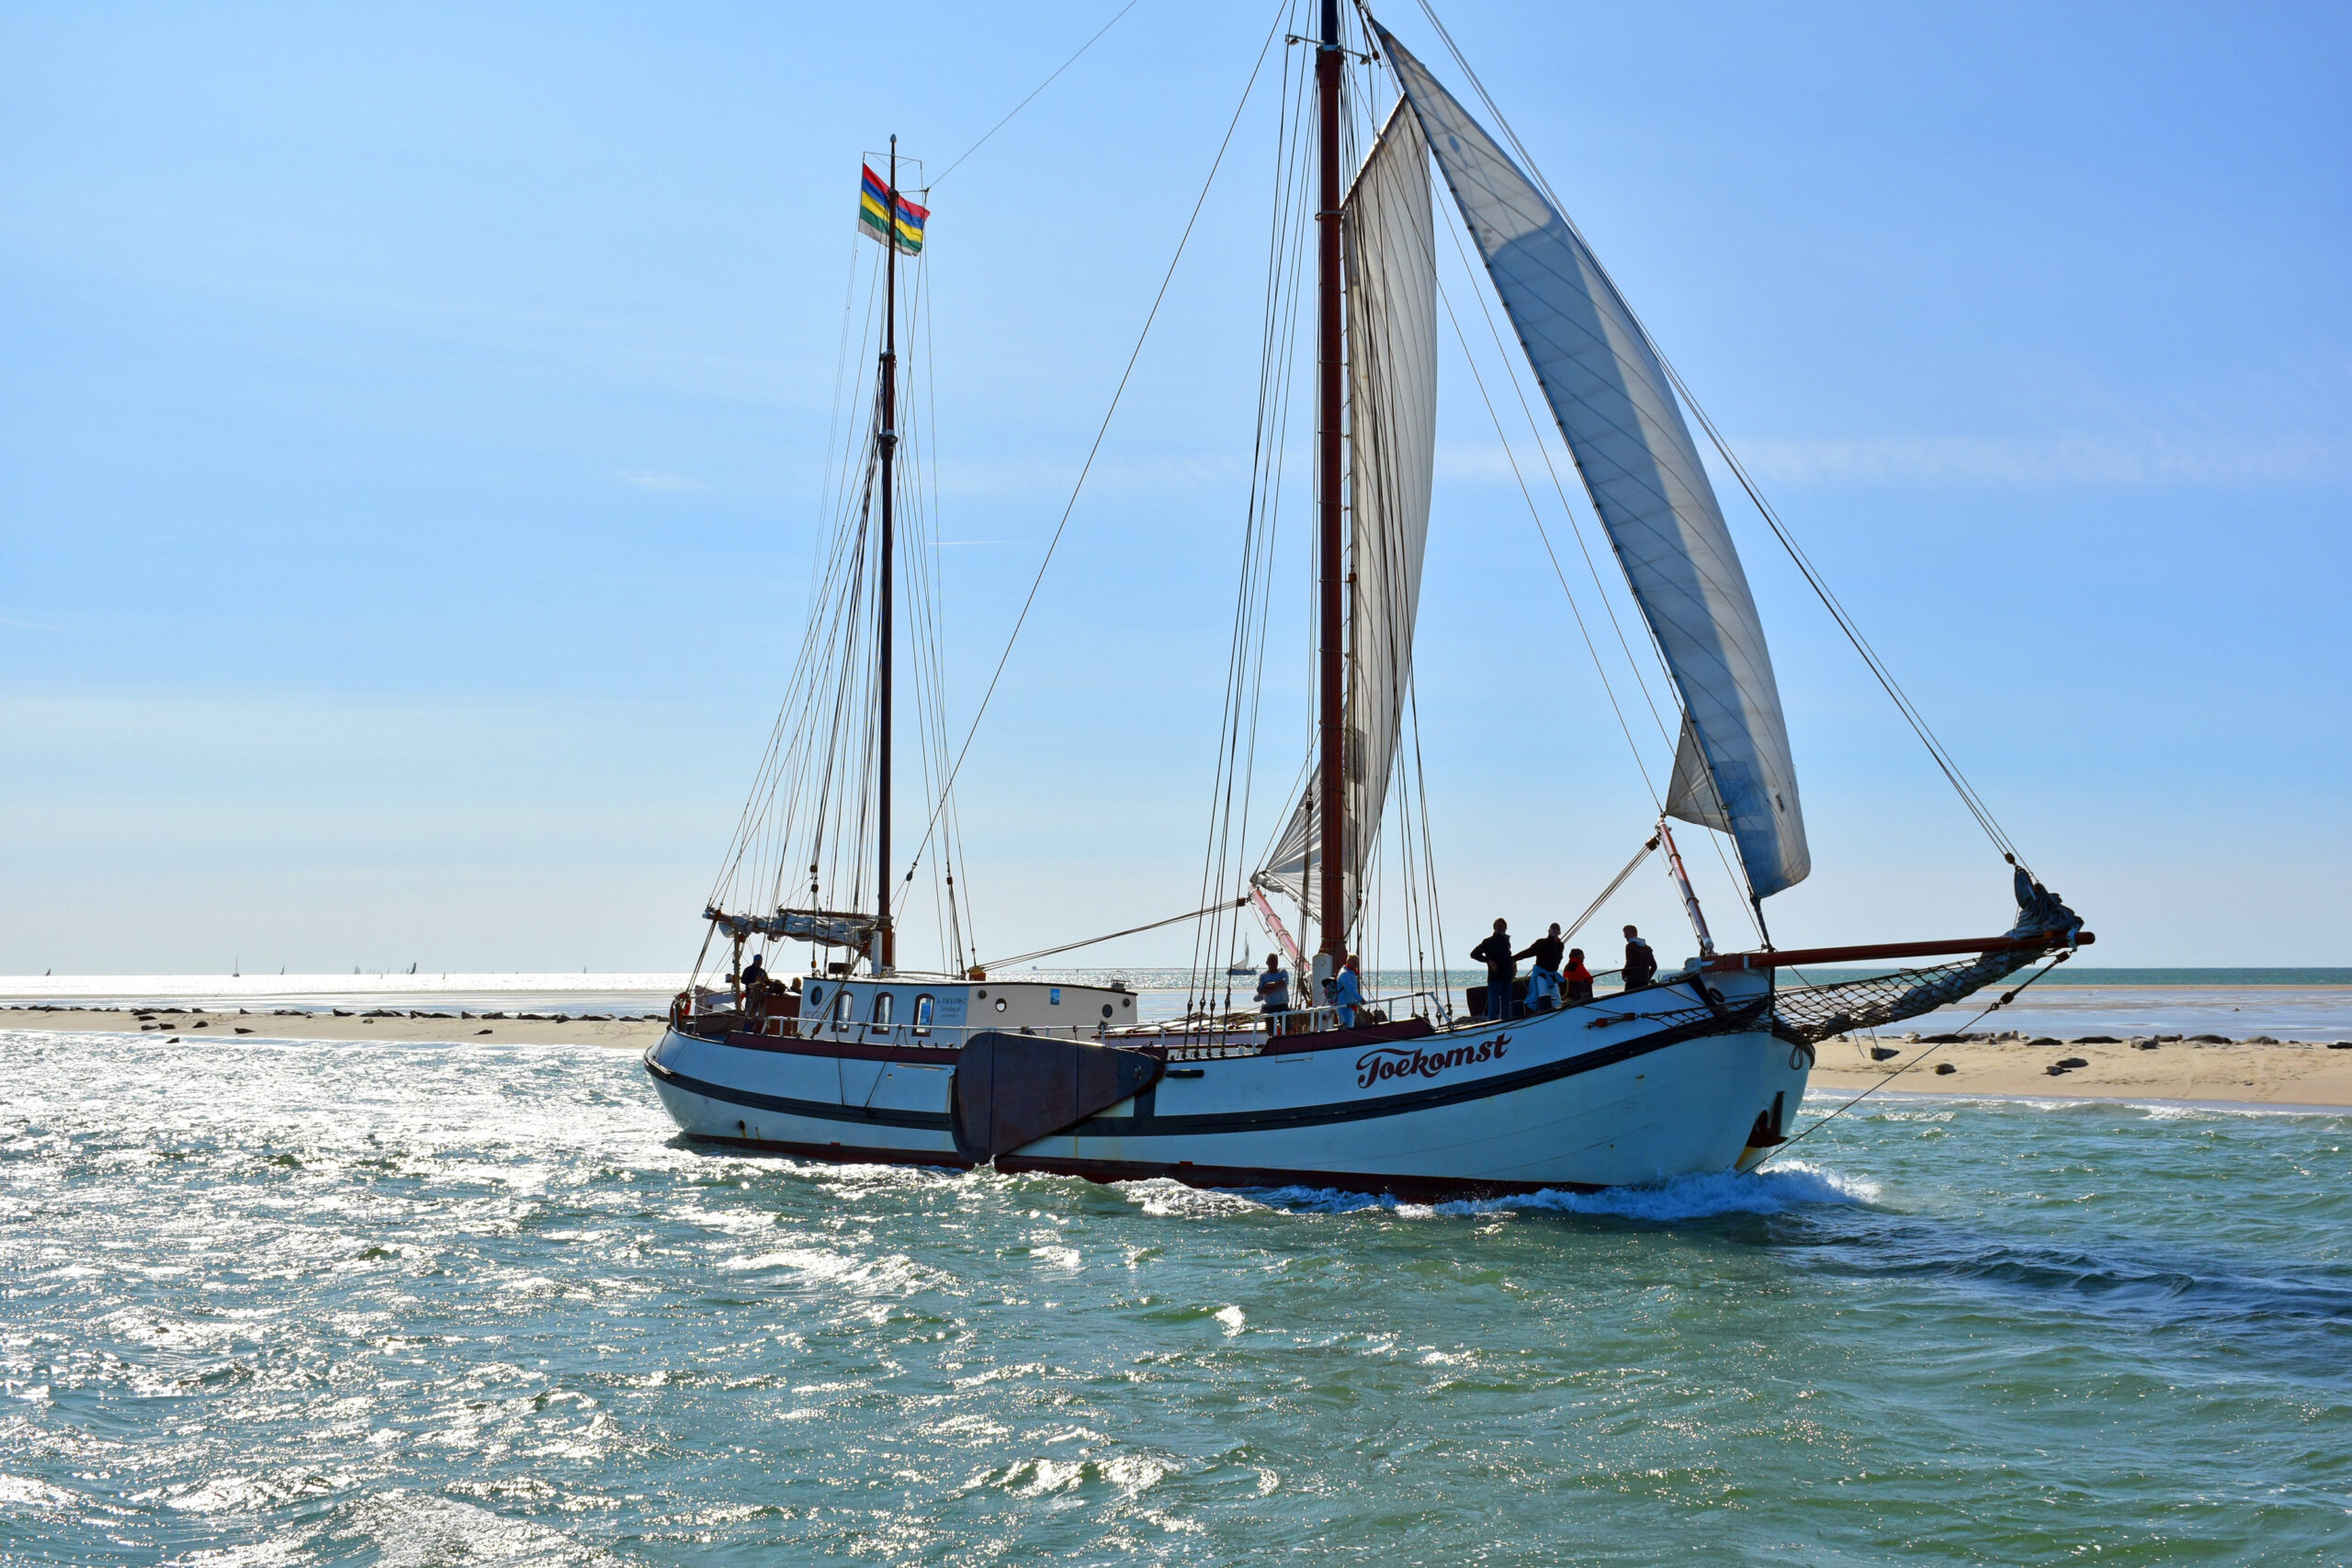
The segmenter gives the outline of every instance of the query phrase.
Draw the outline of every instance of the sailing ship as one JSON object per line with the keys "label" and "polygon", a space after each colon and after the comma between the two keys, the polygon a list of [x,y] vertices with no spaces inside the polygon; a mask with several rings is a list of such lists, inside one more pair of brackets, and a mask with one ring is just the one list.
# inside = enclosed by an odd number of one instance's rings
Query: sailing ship
{"label": "sailing ship", "polygon": [[[783,714],[705,918],[703,954],[645,1064],[663,1105],[691,1141],[806,1157],[1254,1188],[1330,1187],[1417,1199],[1610,1187],[1754,1167],[1787,1139],[1822,1039],[1925,1014],[2093,940],[1988,826],[2013,871],[2018,920],[1998,937],[1780,950],[1765,932],[1762,903],[1809,874],[1805,824],[1774,671],[1754,598],[1665,359],[1498,114],[1501,140],[1369,14],[1344,38],[1339,0],[1321,0],[1311,78],[1300,71],[1299,231],[1311,232],[1316,570],[1315,751],[1272,845],[1183,919],[1209,930],[1181,1017],[1144,1019],[1135,990],[968,963],[948,748],[932,612],[894,624],[901,587],[932,591],[920,485],[906,485],[914,411],[900,384],[901,265],[920,268],[926,210],[901,188],[899,153],[865,171],[859,221],[879,242],[880,331],[868,424],[845,451],[832,542]],[[1680,716],[1668,787],[1634,865],[1657,851],[1691,920],[1698,955],[1645,984],[1557,998],[1471,994],[1458,1010],[1440,968],[1383,995],[1340,990],[1339,971],[1369,911],[1389,795],[1406,787],[1412,651],[1433,484],[1438,332],[1436,171],[1442,179],[1637,604]],[[927,819],[912,856],[893,854],[895,659],[903,639],[933,682],[918,708]],[[1672,832],[1679,822],[1727,843],[1759,931],[1753,949],[1718,952]],[[1291,959],[1263,1010],[1230,1005],[1243,920],[1254,918]],[[932,871],[944,961],[928,971],[897,962],[918,862]],[[1351,117],[1385,81],[1396,95],[1360,160]],[[1804,985],[1804,967],[1865,963],[1883,973]],[[765,960],[809,943],[806,967],[771,976]],[[1295,942],[1275,902],[1291,904],[1315,951]],[[1436,930],[1426,886],[1415,931]]]}

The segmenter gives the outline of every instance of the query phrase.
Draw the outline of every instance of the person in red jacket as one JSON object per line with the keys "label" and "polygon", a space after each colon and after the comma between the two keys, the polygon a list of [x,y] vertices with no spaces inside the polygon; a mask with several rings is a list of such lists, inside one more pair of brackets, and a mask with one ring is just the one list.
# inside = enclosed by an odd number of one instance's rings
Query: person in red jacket
{"label": "person in red jacket", "polygon": [[1566,1002],[1571,1005],[1592,1000],[1594,983],[1592,974],[1586,965],[1584,951],[1579,947],[1568,951],[1566,966],[1562,973],[1563,986]]}

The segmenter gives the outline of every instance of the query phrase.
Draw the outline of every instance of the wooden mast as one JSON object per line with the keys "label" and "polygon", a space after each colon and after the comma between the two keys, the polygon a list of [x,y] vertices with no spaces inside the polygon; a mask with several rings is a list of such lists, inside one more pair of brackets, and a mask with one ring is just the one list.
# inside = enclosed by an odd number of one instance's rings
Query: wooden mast
{"label": "wooden mast", "polygon": [[876,924],[870,951],[871,967],[876,976],[887,973],[894,959],[891,923],[892,865],[891,832],[893,697],[894,457],[898,437],[895,428],[896,359],[895,340],[895,293],[899,206],[895,134],[890,139],[888,187],[885,210],[886,284],[885,342],[879,366],[880,542],[876,615],[878,708],[876,875]]}
{"label": "wooden mast", "polygon": [[1322,0],[1320,37],[1317,58],[1319,144],[1319,190],[1317,212],[1318,398],[1318,777],[1320,953],[1329,957],[1329,970],[1336,971],[1344,954],[1347,919],[1346,880],[1348,826],[1344,806],[1342,440],[1343,381],[1341,295],[1340,49],[1339,0]]}

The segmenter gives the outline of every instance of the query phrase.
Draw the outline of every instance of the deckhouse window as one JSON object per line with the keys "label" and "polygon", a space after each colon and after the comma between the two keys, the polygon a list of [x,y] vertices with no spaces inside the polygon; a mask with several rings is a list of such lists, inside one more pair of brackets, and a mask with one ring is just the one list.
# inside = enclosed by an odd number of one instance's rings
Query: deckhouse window
{"label": "deckhouse window", "polygon": [[917,1035],[926,1035],[930,1033],[935,1008],[935,998],[930,994],[921,994],[915,998],[911,1031]]}
{"label": "deckhouse window", "polygon": [[854,994],[844,989],[836,992],[833,1011],[833,1021],[835,1029],[845,1029],[852,1024],[854,1017]]}
{"label": "deckhouse window", "polygon": [[888,1028],[892,1025],[894,1010],[894,993],[887,991],[877,991],[874,997],[870,1017],[871,1025],[877,1028]]}

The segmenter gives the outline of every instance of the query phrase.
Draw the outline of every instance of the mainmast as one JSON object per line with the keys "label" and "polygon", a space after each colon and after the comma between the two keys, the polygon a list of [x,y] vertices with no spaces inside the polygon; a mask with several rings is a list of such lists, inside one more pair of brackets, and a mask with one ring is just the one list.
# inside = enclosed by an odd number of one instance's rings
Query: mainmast
{"label": "mainmast", "polygon": [[1319,145],[1317,225],[1318,386],[1318,795],[1321,932],[1319,975],[1336,971],[1344,954],[1349,911],[1346,905],[1347,838],[1343,787],[1342,577],[1343,368],[1341,246],[1340,91],[1342,76],[1339,0],[1322,0],[1320,38],[1317,59]]}
{"label": "mainmast", "polygon": [[869,955],[874,975],[887,974],[894,958],[891,922],[892,864],[891,843],[893,671],[894,479],[896,377],[895,291],[899,198],[897,182],[896,136],[890,138],[888,188],[885,209],[886,293],[885,336],[879,369],[880,548],[876,615],[878,711],[876,845],[876,922]]}

